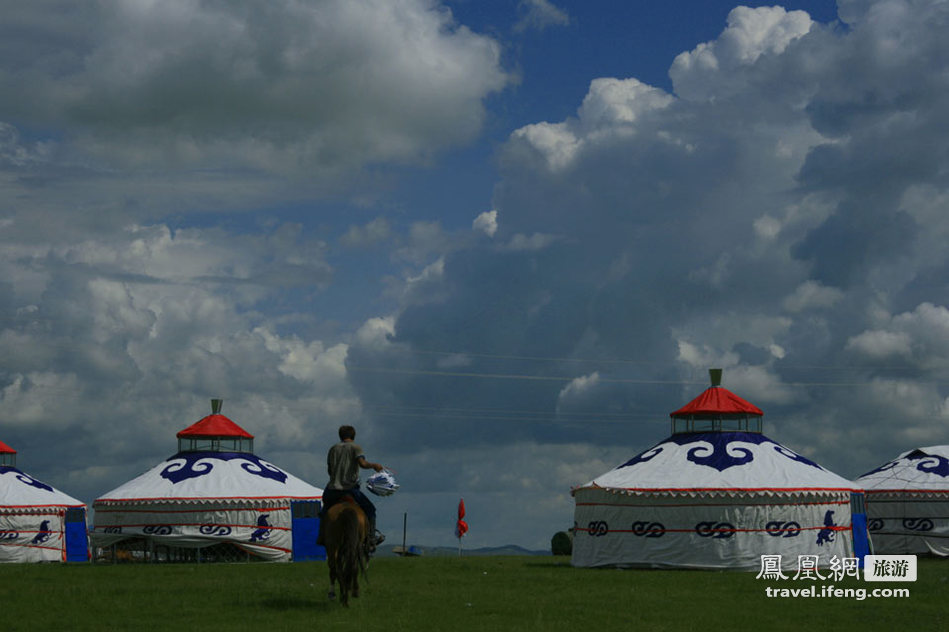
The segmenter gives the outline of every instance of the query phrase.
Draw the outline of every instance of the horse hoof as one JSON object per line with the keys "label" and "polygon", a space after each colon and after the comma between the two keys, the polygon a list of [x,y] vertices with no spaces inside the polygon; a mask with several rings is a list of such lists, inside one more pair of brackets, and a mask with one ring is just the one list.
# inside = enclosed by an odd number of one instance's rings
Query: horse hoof
{"label": "horse hoof", "polygon": [[329,591],[328,594],[328,599],[332,601],[336,599],[336,595],[334,591]]}

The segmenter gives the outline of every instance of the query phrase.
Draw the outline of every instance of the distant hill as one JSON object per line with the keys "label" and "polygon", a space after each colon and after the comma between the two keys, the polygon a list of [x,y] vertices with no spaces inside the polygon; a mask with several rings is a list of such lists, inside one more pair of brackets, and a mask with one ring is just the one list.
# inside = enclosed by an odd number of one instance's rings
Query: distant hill
{"label": "distant hill", "polygon": [[[473,549],[463,548],[462,556],[534,556],[551,555],[550,551],[542,550],[531,550],[515,545],[508,545],[496,547],[485,547]],[[429,547],[416,545],[409,548],[421,551],[421,555],[434,557],[445,556],[458,557],[458,547]],[[378,557],[397,557],[395,551],[396,545],[385,545],[378,548],[375,554]]]}

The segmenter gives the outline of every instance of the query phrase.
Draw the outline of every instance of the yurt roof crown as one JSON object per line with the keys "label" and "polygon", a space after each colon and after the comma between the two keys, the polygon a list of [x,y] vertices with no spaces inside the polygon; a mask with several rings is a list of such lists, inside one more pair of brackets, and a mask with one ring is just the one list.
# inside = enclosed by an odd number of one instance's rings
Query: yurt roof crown
{"label": "yurt roof crown", "polygon": [[731,392],[721,386],[722,369],[709,369],[711,386],[686,405],[670,414],[673,434],[699,432],[740,432],[761,433],[763,412],[757,407]]}
{"label": "yurt roof crown", "polygon": [[6,466],[15,467],[16,463],[16,451],[1,441],[0,442],[0,466]]}
{"label": "yurt roof crown", "polygon": [[253,436],[221,413],[223,403],[223,399],[211,399],[212,413],[177,434],[179,452],[190,452],[201,451],[253,453]]}

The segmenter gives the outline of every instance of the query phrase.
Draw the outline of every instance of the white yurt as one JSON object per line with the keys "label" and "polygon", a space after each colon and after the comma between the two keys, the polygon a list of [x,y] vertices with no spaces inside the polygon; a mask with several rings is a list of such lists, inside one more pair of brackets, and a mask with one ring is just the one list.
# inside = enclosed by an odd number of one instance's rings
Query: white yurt
{"label": "white yurt", "polygon": [[132,480],[94,500],[94,525],[91,533],[92,543],[118,559],[231,561],[258,559],[273,561],[316,559],[322,555],[315,544],[321,490],[253,454],[253,436],[221,413],[222,400],[212,400],[212,413],[178,433],[178,453]]}
{"label": "white yurt", "polygon": [[856,482],[866,490],[868,524],[876,554],[930,554],[938,556],[949,556],[949,445],[918,448],[901,454],[895,459],[857,478]]}
{"label": "white yurt", "polygon": [[16,467],[16,451],[0,441],[0,562],[68,562],[88,560],[88,547],[86,523],[86,504],[25,473]]}
{"label": "white yurt", "polygon": [[856,557],[866,552],[866,530],[858,528],[858,554],[855,556],[851,525],[851,501],[862,511],[860,487],[762,435],[762,410],[720,386],[721,370],[711,370],[712,386],[684,407],[672,413],[672,436],[573,491],[575,502],[575,532],[572,557],[573,566],[668,567],[719,569],[761,569],[761,554],[780,555],[782,569],[797,570],[800,555],[818,556],[820,568],[828,567],[832,558]]}

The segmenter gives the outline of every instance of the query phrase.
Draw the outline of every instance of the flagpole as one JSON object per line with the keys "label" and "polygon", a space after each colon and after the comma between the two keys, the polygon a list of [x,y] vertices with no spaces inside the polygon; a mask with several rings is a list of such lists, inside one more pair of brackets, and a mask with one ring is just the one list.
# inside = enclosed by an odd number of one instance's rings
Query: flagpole
{"label": "flagpole", "polygon": [[468,529],[467,523],[464,522],[465,512],[464,502],[462,498],[459,502],[458,509],[456,527],[456,535],[458,539],[458,554],[460,558],[462,555],[462,539]]}

